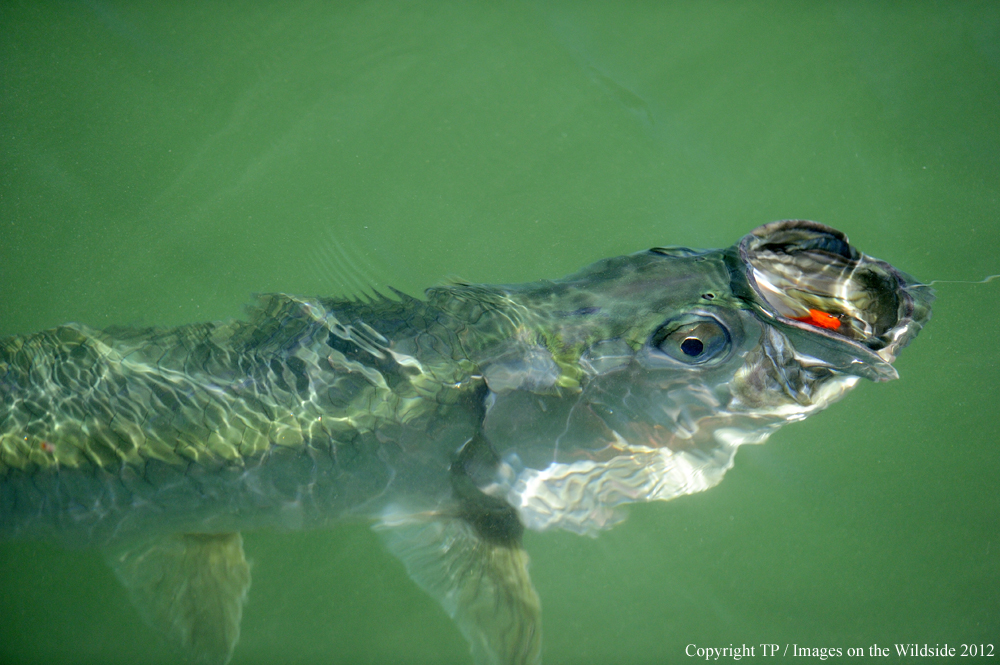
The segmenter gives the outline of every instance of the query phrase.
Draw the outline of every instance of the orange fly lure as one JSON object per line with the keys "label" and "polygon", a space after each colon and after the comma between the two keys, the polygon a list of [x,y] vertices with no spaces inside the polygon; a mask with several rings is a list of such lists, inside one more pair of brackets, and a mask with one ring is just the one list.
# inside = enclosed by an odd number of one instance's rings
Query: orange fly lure
{"label": "orange fly lure", "polygon": [[802,317],[793,317],[794,319],[823,329],[836,330],[841,326],[841,320],[835,316],[815,309],[809,309],[809,315]]}

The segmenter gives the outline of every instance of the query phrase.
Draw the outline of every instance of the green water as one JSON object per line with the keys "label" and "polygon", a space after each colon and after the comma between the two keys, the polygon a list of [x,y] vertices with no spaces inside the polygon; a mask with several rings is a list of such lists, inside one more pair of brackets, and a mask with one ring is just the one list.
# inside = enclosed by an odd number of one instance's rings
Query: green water
{"label": "green water", "polygon": [[[0,3],[0,334],[25,333],[62,323],[165,325],[238,316],[253,292],[344,293],[390,284],[414,294],[450,275],[485,283],[560,276],[598,258],[665,244],[727,246],[756,225],[781,218],[812,218],[840,228],[863,250],[924,279],[977,280],[1000,271],[1000,7],[997,3],[360,3],[92,3]],[[527,534],[533,577],[544,604],[545,663],[685,663],[684,647],[772,643],[845,649],[906,642],[1000,644],[1000,443],[997,433],[1000,281],[982,285],[941,284],[932,323],[898,361],[900,382],[861,385],[843,403],[775,435],[764,447],[745,447],[722,485],[698,496],[632,509],[630,520],[595,540],[563,533]],[[254,578],[234,663],[340,663],[471,662],[458,631],[363,527],[318,533],[246,533]],[[173,663],[157,634],[143,625],[99,555],[34,543],[0,544],[0,662]]]}

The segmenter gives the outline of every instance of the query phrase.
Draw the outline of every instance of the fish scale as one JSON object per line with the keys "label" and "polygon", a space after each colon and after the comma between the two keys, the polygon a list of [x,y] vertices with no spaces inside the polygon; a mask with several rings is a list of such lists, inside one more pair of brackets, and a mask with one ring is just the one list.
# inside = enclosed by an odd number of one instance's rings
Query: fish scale
{"label": "fish scale", "polygon": [[851,246],[843,233],[813,222],[783,221],[759,227],[729,249],[661,248],[603,260],[565,278],[518,285],[452,284],[428,290],[422,300],[401,293],[352,301],[276,294],[260,296],[245,321],[193,324],[170,329],[117,327],[98,332],[79,323],[0,341],[0,537],[44,538],[101,549],[144,618],[196,662],[226,663],[235,647],[251,577],[239,531],[258,528],[319,529],[346,520],[368,520],[415,580],[453,616],[477,663],[538,663],[541,656],[541,605],[528,575],[522,532],[560,529],[593,536],[623,520],[629,503],[669,499],[708,489],[721,481],[741,445],[762,443],[775,429],[829,406],[863,378],[884,382],[897,377],[891,362],[929,320],[932,291],[911,277]]}

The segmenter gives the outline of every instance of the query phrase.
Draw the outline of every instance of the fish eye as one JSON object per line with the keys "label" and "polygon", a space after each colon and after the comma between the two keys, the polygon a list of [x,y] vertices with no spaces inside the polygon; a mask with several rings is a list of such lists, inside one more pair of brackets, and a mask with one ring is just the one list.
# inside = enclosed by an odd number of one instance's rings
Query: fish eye
{"label": "fish eye", "polygon": [[692,365],[700,364],[723,357],[731,345],[729,332],[715,318],[696,316],[687,316],[667,321],[654,332],[650,342],[652,347],[675,360]]}

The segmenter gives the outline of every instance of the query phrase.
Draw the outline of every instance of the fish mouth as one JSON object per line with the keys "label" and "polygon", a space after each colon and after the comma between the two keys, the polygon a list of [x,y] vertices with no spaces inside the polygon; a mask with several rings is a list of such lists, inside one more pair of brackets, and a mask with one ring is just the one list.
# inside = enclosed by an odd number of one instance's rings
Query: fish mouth
{"label": "fish mouth", "polygon": [[[851,245],[845,234],[823,224],[801,220],[776,221],[759,227],[743,238],[737,249],[755,303],[763,314],[787,327],[817,335],[845,348],[865,349],[872,354],[860,353],[852,362],[873,365],[892,363],[899,350],[908,344],[928,321],[934,296],[931,289],[887,263],[864,254]],[[888,367],[876,372],[876,380],[895,378],[895,371]]]}

